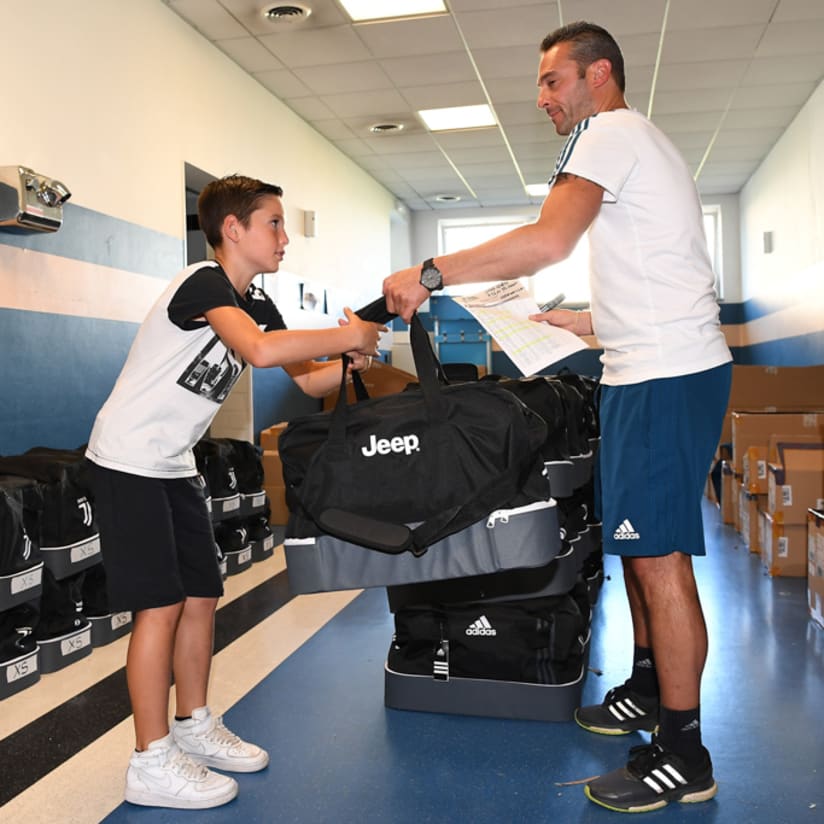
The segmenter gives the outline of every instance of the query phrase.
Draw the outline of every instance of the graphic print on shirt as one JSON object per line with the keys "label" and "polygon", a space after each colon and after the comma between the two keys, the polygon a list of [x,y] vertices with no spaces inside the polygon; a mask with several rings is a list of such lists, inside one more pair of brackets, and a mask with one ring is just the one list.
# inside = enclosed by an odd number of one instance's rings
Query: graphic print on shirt
{"label": "graphic print on shirt", "polygon": [[177,381],[178,385],[196,394],[220,404],[225,400],[243,370],[244,363],[220,342],[219,337],[215,335],[187,367]]}

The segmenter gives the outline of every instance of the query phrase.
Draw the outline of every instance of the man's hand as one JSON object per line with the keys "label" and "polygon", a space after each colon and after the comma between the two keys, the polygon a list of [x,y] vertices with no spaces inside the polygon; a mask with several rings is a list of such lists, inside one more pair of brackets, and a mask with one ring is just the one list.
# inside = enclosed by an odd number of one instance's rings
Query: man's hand
{"label": "man's hand", "polygon": [[554,309],[547,312],[534,314],[529,316],[530,320],[538,322],[546,322],[554,326],[565,329],[579,336],[593,335],[590,312],[561,309]]}
{"label": "man's hand", "polygon": [[383,292],[385,296],[388,310],[398,315],[408,324],[415,310],[431,296],[429,290],[420,283],[420,267],[416,266],[396,272],[383,281]]}

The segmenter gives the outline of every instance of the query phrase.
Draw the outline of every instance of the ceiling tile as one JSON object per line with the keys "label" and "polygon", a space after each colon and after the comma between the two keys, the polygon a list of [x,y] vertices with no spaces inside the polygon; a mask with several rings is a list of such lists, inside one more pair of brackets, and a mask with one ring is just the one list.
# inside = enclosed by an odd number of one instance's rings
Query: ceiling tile
{"label": "ceiling tile", "polygon": [[458,82],[476,80],[476,75],[469,58],[463,50],[454,52],[430,54],[423,59],[419,56],[409,57],[386,58],[378,61],[389,78],[399,87],[424,85],[442,81],[445,77],[451,82]]}
{"label": "ceiling tile", "polygon": [[210,40],[246,36],[249,32],[216,0],[169,0],[169,6],[186,21]]}
{"label": "ceiling tile", "polygon": [[294,72],[313,92],[325,95],[350,92],[364,92],[380,89],[392,88],[392,82],[377,63],[370,61],[296,68]]}
{"label": "ceiling tile", "polygon": [[374,115],[379,118],[383,117],[385,112],[390,112],[402,110],[406,108],[403,97],[394,89],[375,90],[366,95],[356,92],[345,93],[334,95],[321,95],[320,100],[333,112],[340,117],[352,117],[368,115]]}
{"label": "ceiling tile", "polygon": [[305,30],[262,36],[259,40],[281,61],[292,68],[318,66],[360,61],[370,58],[370,54],[351,26],[340,26],[311,30]]}
{"label": "ceiling tile", "polygon": [[358,36],[368,49],[372,56],[378,58],[390,58],[446,52],[462,51],[463,47],[454,24],[448,16],[434,17],[378,23],[363,24],[355,26]]}
{"label": "ceiling tile", "polygon": [[448,107],[466,105],[474,105],[487,103],[480,84],[476,81],[461,83],[442,83],[437,85],[406,87],[400,89],[404,99],[413,110],[418,111],[425,109]]}
{"label": "ceiling tile", "polygon": [[216,45],[246,71],[253,74],[257,72],[280,70],[285,68],[281,62],[254,37],[248,36],[247,37],[216,41]]}
{"label": "ceiling tile", "polygon": [[275,71],[260,72],[253,74],[259,82],[281,99],[285,99],[296,97],[298,98],[310,95],[311,91],[289,70],[279,70]]}

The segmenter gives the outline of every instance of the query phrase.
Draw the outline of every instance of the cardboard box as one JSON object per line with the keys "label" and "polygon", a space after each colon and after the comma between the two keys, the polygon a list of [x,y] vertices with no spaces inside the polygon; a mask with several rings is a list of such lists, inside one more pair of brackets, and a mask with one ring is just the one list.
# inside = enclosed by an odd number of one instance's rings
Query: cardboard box
{"label": "cardboard box", "polygon": [[790,524],[806,524],[808,508],[820,509],[824,508],[824,444],[800,444],[795,448],[784,448],[783,453],[783,464],[768,463],[768,501],[767,508],[776,522]]}
{"label": "cardboard box", "polygon": [[811,617],[822,626],[824,626],[824,511],[811,509],[808,511],[807,530],[807,554],[808,564],[807,571],[809,608]]}
{"label": "cardboard box", "polygon": [[814,411],[783,412],[777,413],[745,411],[733,411],[732,419],[733,469],[736,475],[743,475],[744,457],[748,448],[754,445],[767,446],[772,435],[787,435],[790,441],[794,435],[808,436],[813,435],[824,441],[824,412]]}
{"label": "cardboard box", "polygon": [[768,493],[767,461],[768,447],[765,443],[764,445],[752,445],[748,447],[744,455],[743,472],[743,483],[750,493],[763,495]]}
{"label": "cardboard box", "polygon": [[733,509],[733,526],[736,531],[740,533],[741,529],[741,501],[744,489],[740,478],[734,476],[733,485],[733,498],[734,502]]}
{"label": "cardboard box", "polygon": [[278,440],[282,432],[288,425],[287,420],[273,425],[265,429],[261,430],[259,442],[260,447],[265,451],[276,451],[278,448]]}
{"label": "cardboard box", "polygon": [[264,474],[264,485],[271,486],[282,486],[284,483],[282,463],[279,454],[278,450],[264,450],[262,457],[262,463]]}
{"label": "cardboard box", "polygon": [[765,557],[768,550],[768,541],[771,540],[771,528],[772,522],[766,510],[761,509],[758,513],[758,551],[762,561]]}
{"label": "cardboard box", "polygon": [[728,443],[732,441],[731,412],[738,410],[782,411],[787,410],[824,409],[824,366],[788,367],[734,365],[728,410],[724,422],[720,443]]}
{"label": "cardboard box", "polygon": [[807,524],[784,524],[776,522],[769,512],[765,512],[765,543],[762,555],[762,561],[770,577],[807,577]]}
{"label": "cardboard box", "polygon": [[263,485],[268,499],[271,511],[269,522],[272,525],[285,525],[289,517],[289,512],[285,498],[285,486],[282,484],[278,485]]}
{"label": "cardboard box", "polygon": [[724,524],[732,525],[735,521],[736,498],[735,497],[735,477],[733,472],[731,462],[724,460],[721,466],[722,487],[721,498],[721,517]]}
{"label": "cardboard box", "polygon": [[744,543],[753,553],[761,554],[761,547],[759,541],[759,523],[758,518],[759,510],[763,510],[767,496],[751,494],[742,483],[740,497],[740,532]]}
{"label": "cardboard box", "polygon": [[[415,383],[419,380],[415,374],[402,370],[380,361],[375,361],[371,368],[362,374],[363,381],[370,398],[396,394],[403,391],[409,383]],[[323,410],[329,410],[334,408],[339,393],[336,391],[323,398]],[[353,403],[355,399],[354,389],[350,383],[347,387],[347,398],[349,403]]]}

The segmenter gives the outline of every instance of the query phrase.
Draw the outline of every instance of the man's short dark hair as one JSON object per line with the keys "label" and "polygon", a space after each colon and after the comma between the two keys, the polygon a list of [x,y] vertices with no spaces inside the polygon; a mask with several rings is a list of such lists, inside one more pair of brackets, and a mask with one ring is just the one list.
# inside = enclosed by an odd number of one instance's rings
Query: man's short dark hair
{"label": "man's short dark hair", "polygon": [[598,59],[608,59],[612,66],[612,74],[621,92],[625,92],[625,76],[623,55],[615,39],[603,28],[595,24],[583,21],[577,21],[559,28],[545,37],[539,50],[544,53],[554,46],[564,42],[572,43],[570,55],[579,67],[582,78],[587,67]]}
{"label": "man's short dark hair", "polygon": [[199,224],[212,248],[219,248],[222,243],[222,227],[224,219],[229,215],[234,215],[244,226],[248,226],[250,217],[257,207],[258,201],[263,197],[271,195],[282,197],[283,191],[281,187],[248,177],[235,174],[212,181],[204,187],[198,198],[198,212]]}

